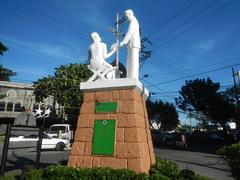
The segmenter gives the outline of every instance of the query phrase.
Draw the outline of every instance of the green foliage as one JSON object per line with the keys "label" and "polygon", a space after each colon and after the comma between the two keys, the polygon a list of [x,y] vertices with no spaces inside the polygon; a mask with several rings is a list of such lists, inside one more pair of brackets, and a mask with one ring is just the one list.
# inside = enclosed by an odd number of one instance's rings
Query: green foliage
{"label": "green foliage", "polygon": [[7,51],[8,49],[1,41],[0,44],[0,55],[3,55],[3,52]]}
{"label": "green foliage", "polygon": [[173,162],[165,159],[158,159],[156,163],[150,167],[149,173],[151,176],[154,175],[158,174],[161,175],[168,177],[171,179],[177,179],[179,172],[180,171],[176,163]]}
{"label": "green foliage", "polygon": [[16,72],[13,71],[4,67],[1,65],[0,66],[0,81],[8,81],[11,79],[9,78],[16,75]]}
{"label": "green foliage", "polygon": [[238,178],[240,178],[240,143],[236,143],[238,144],[233,144],[229,146],[225,146],[222,148],[218,150],[217,149],[217,154],[223,156],[224,158],[228,163],[232,171],[232,174]]}
{"label": "green foliage", "polygon": [[68,160],[64,159],[63,159],[59,161],[59,164],[65,166],[68,164]]}
{"label": "green foliage", "polygon": [[[74,168],[65,166],[57,165],[50,166],[46,169],[42,170],[37,170],[35,169],[29,172],[25,173],[20,179],[27,180],[38,180],[42,179],[55,180],[77,180],[81,179],[88,180],[94,179],[99,180],[109,180],[107,179],[120,180],[124,179],[133,180],[210,180],[210,178],[205,177],[198,175],[196,175],[193,171],[185,169],[180,171],[175,163],[163,159],[159,159],[156,164],[152,166],[150,170],[148,175],[144,173],[140,173],[138,174],[132,171],[125,169],[100,168]],[[15,179],[10,177],[10,180]],[[15,178],[18,179],[20,178]]]}
{"label": "green foliage", "polygon": [[[9,81],[10,79],[10,77],[15,76],[16,76],[16,72],[13,71],[7,68],[3,67],[4,66],[0,64],[0,81]],[[4,52],[8,50],[8,49],[1,41],[0,44],[0,55],[3,55]],[[0,99],[4,97],[4,95],[0,95]]]}
{"label": "green foliage", "polygon": [[147,107],[149,118],[149,119],[153,119],[157,120],[156,123],[159,124],[161,123],[161,129],[164,130],[171,130],[176,128],[179,123],[178,114],[174,105],[173,104],[166,102],[165,104],[162,100],[153,102],[149,100],[147,102]]}
{"label": "green foliage", "polygon": [[134,180],[137,179],[141,180],[148,179],[147,175],[143,173],[137,174],[134,172],[125,169],[121,169],[101,168],[74,168],[63,166],[50,166],[45,172],[44,177],[47,177],[48,180],[55,180],[59,179],[63,180],[74,179],[104,179],[120,179],[130,179]]}
{"label": "green foliage", "polygon": [[195,179],[195,173],[193,171],[186,169],[184,169],[180,171],[178,177],[180,179],[196,180]]}
{"label": "green foliage", "polygon": [[83,97],[79,87],[80,83],[85,81],[90,77],[91,73],[88,68],[86,64],[70,64],[68,65],[62,65],[59,67],[54,70],[56,70],[54,76],[50,76],[42,78],[35,82],[34,83],[34,94],[36,98],[36,101],[39,102],[43,101],[46,97],[51,96],[53,96],[56,101],[65,108],[65,112],[68,114],[78,114],[79,112],[79,108],[82,103],[83,99]]}
{"label": "green foliage", "polygon": [[41,169],[32,169],[31,171],[27,172],[26,172],[22,175],[21,180],[42,180],[43,178],[43,170]]}
{"label": "green foliage", "polygon": [[16,179],[15,176],[11,175],[6,176],[0,177],[0,180],[15,180]]}
{"label": "green foliage", "polygon": [[198,79],[187,81],[185,85],[181,87],[181,90],[179,91],[180,95],[176,100],[176,103],[179,108],[191,114],[195,118],[201,120],[204,122],[211,120],[214,123],[220,123],[223,127],[226,132],[226,122],[230,120],[233,116],[235,110],[234,106],[230,103],[231,102],[218,92],[221,84],[212,82],[212,80],[208,78],[207,80],[203,79]]}

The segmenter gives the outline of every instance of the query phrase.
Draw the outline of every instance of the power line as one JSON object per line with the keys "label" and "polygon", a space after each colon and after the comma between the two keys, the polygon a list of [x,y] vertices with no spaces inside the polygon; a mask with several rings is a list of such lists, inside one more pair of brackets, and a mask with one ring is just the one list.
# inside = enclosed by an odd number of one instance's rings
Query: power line
{"label": "power line", "polygon": [[[21,12],[20,13],[18,9],[10,8],[5,6],[6,9],[5,10],[3,5],[0,6],[1,11],[18,17],[21,17],[27,20],[35,23],[47,28],[53,29],[53,30],[64,33],[68,35],[69,35],[83,39],[88,39],[87,37],[89,36],[85,35],[84,34],[81,38],[80,35],[81,34],[83,34],[76,31],[73,31],[73,29],[66,26],[60,25],[58,24],[54,21],[50,19],[43,18],[40,16],[36,16],[28,14],[26,14],[26,11]],[[50,20],[52,21],[49,21]]]}
{"label": "power line", "polygon": [[144,81],[151,85],[151,86],[155,86],[154,87],[162,92],[169,94],[167,95],[166,96],[171,98],[175,98],[175,97],[168,93],[168,92],[161,89],[152,83],[148,81],[145,79],[142,80]]}
{"label": "power line", "polygon": [[[198,21],[192,25],[188,28],[176,35],[166,41],[161,44],[161,46],[163,46],[167,44],[173,40],[181,36],[185,33],[189,31],[201,23],[202,23],[215,15],[223,9],[225,8],[234,2],[234,0],[229,1],[231,2],[226,3],[222,6],[217,9],[204,18],[199,21]],[[154,50],[156,50],[158,48],[162,48],[159,45],[155,44],[155,46],[156,46]]]}
{"label": "power line", "polygon": [[[27,10],[25,11],[24,12],[28,11],[26,12],[32,12],[33,14],[37,14],[38,18],[40,16],[44,17],[44,20],[49,21],[52,23],[54,23],[59,22],[60,24],[61,25],[66,27],[67,28],[72,29],[70,30],[77,32],[75,33],[79,34],[79,32],[75,30],[78,28],[74,27],[73,26],[73,25],[69,23],[62,20],[58,19],[57,18],[48,16],[40,11],[36,11],[34,8],[34,10],[26,7],[24,6],[21,5],[23,4],[19,4],[15,2],[9,1],[11,0],[6,0],[5,3],[10,3],[10,4],[18,7],[22,9]],[[87,34],[85,34],[81,32],[81,34],[85,35]]]}
{"label": "power line", "polygon": [[191,17],[181,24],[173,29],[164,34],[163,36],[155,40],[157,41],[153,42],[156,43],[165,38],[170,34],[176,31],[182,27],[190,22],[201,14],[208,10],[209,9],[216,4],[218,4],[216,3],[220,0],[215,0],[213,3],[209,4],[206,8],[202,9],[195,14],[195,15]]}
{"label": "power line", "polygon": [[228,68],[235,66],[236,66],[240,65],[239,62],[238,64],[234,64],[232,65],[226,66],[219,68],[214,69],[207,71],[195,74],[189,75],[191,76],[186,76],[170,80],[154,84],[154,85],[149,86],[147,87],[157,86],[161,84],[166,84],[172,82],[174,82],[180,80],[185,79],[196,76],[212,72]]}
{"label": "power line", "polygon": [[192,1],[188,4],[182,9],[176,13],[176,14],[169,18],[162,24],[157,26],[157,28],[156,28],[146,35],[147,39],[148,38],[154,33],[155,33],[160,30],[167,25],[172,21],[182,14],[188,9],[195,4],[198,0],[194,0]]}
{"label": "power line", "polygon": [[[192,69],[184,69],[180,71],[174,72],[175,74],[180,73],[186,71],[194,71],[205,68],[214,66],[223,64],[224,63],[228,63],[233,61],[238,60],[240,59],[240,56],[235,57],[222,60],[218,62],[210,64],[200,66],[191,68]],[[159,76],[159,72],[158,75],[156,76]],[[153,76],[155,75],[150,75]]]}

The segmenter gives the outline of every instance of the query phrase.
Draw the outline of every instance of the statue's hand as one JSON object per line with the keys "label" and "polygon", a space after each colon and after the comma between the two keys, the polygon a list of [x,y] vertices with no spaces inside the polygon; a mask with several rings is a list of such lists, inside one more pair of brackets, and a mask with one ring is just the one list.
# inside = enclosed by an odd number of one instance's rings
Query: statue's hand
{"label": "statue's hand", "polygon": [[111,51],[116,51],[117,45],[117,43],[113,43],[115,44],[112,44],[111,49]]}
{"label": "statue's hand", "polygon": [[123,47],[125,44],[123,41],[119,44],[119,47]]}

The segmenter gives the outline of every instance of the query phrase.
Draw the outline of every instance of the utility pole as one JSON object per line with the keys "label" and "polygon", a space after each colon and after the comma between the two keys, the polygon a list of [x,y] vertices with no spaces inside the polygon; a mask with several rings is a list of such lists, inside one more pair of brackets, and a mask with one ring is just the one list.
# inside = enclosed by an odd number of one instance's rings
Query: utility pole
{"label": "utility pole", "polygon": [[122,34],[119,30],[119,25],[125,21],[127,19],[124,17],[120,19],[119,18],[118,12],[116,15],[115,24],[115,28],[109,27],[107,27],[107,31],[108,30],[113,33],[115,34],[115,41],[117,46],[116,49],[115,63],[116,65],[116,78],[120,78],[120,75],[121,73],[119,69],[119,38]]}
{"label": "utility pole", "polygon": [[117,45],[116,50],[116,56],[115,54],[116,62],[116,68],[118,72],[119,70],[119,38],[118,40],[119,36],[119,22],[118,24],[119,17],[117,12],[116,17],[116,23],[115,21],[116,27],[115,40]]}
{"label": "utility pole", "polygon": [[[240,112],[240,108],[239,105],[240,107],[239,100],[238,96],[239,96],[238,94],[238,90],[236,81],[235,76],[239,77],[238,78],[238,82],[239,82],[239,78],[240,74],[239,75],[240,72],[239,71],[236,73],[235,74],[234,67],[232,67],[232,73],[234,84],[235,94],[236,102],[237,112]],[[239,127],[240,123],[240,122],[238,122],[237,124]]]}
{"label": "utility pole", "polygon": [[[237,73],[235,73],[233,66],[232,69],[232,73],[234,84],[235,93],[235,97],[237,102],[237,105],[239,105],[238,92],[237,85],[236,81],[235,76],[239,76],[239,72]],[[239,81],[239,80],[238,79],[238,81]]]}

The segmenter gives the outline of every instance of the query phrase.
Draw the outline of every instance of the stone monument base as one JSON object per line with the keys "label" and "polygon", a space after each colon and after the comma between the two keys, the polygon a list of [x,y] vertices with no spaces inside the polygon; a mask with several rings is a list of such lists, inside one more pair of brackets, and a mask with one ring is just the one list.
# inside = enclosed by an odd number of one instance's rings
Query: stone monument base
{"label": "stone monument base", "polygon": [[127,79],[119,79],[87,83],[81,83],[80,87],[84,92],[84,101],[81,108],[74,139],[68,164],[71,167],[108,167],[120,169],[128,169],[137,172],[148,172],[151,164],[155,163],[155,159],[146,107],[145,99],[148,92],[146,90],[138,80],[125,78]]}

